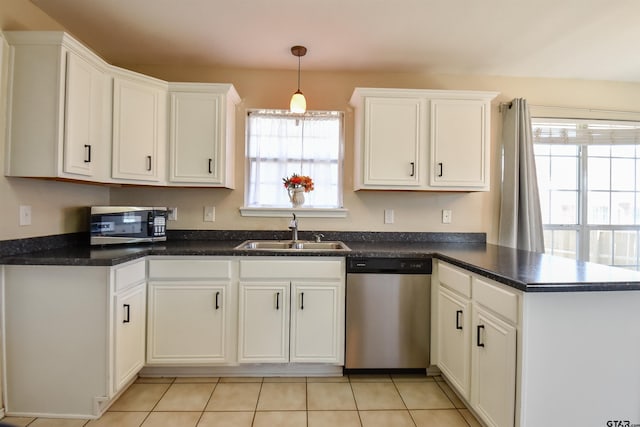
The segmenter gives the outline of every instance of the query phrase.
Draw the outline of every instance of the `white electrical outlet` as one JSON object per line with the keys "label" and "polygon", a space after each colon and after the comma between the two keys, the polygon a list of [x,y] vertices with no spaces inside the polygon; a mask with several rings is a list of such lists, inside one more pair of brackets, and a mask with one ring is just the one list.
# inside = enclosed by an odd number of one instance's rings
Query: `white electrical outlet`
{"label": "white electrical outlet", "polygon": [[27,226],[31,225],[32,221],[32,213],[31,206],[25,205],[20,205],[19,208],[19,225],[22,226]]}
{"label": "white electrical outlet", "polygon": [[393,224],[394,222],[394,210],[392,209],[385,209],[384,212],[384,223],[387,224]]}
{"label": "white electrical outlet", "polygon": [[178,212],[177,207],[168,207],[167,210],[168,214],[167,216],[167,220],[172,221],[176,221],[178,217]]}
{"label": "white electrical outlet", "polygon": [[450,210],[442,210],[442,223],[447,224],[451,223],[452,221],[452,211]]}
{"label": "white electrical outlet", "polygon": [[205,206],[204,209],[204,221],[207,222],[214,222],[215,220],[215,207],[213,206]]}

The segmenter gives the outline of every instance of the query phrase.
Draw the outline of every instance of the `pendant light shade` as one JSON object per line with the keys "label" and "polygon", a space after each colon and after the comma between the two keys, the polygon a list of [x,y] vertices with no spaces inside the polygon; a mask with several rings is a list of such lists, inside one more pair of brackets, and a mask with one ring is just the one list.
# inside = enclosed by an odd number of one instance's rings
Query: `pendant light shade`
{"label": "pendant light shade", "polygon": [[304,46],[293,46],[291,49],[292,54],[298,57],[298,82],[297,91],[293,95],[290,102],[290,110],[292,113],[303,114],[306,112],[306,100],[303,94],[300,89],[300,58],[306,54],[307,50]]}

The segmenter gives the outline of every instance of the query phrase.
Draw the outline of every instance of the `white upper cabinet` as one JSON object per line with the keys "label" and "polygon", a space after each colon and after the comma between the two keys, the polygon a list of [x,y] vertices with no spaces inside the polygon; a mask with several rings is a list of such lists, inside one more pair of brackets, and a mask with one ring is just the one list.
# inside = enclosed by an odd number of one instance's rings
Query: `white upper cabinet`
{"label": "white upper cabinet", "polygon": [[489,190],[489,120],[490,100],[458,99],[433,99],[431,103],[431,124],[430,133],[431,163],[429,185],[433,187],[443,187],[449,189],[466,189]]}
{"label": "white upper cabinet", "polygon": [[57,178],[103,182],[108,179],[111,120],[111,80],[107,72],[107,65],[98,57],[64,33],[56,32],[19,32],[5,32],[6,39],[10,43],[9,56],[7,167],[7,175],[13,176]]}
{"label": "white upper cabinet", "polygon": [[402,190],[489,191],[490,119],[490,106],[497,93],[492,92],[403,89],[355,88],[350,104],[356,109],[355,120],[355,152],[354,177],[355,189]]}
{"label": "white upper cabinet", "polygon": [[167,83],[156,79],[120,69],[114,69],[113,98],[113,134],[112,157],[112,179],[127,182],[141,182],[163,183],[166,179],[166,165],[165,167]]}
{"label": "white upper cabinet", "polygon": [[426,124],[425,120],[426,102],[419,98],[401,98],[371,97],[364,100],[364,120],[366,124],[361,130],[363,134],[363,155],[361,167],[363,172],[360,186],[372,187],[377,186],[383,187],[392,186],[418,186],[423,184],[421,170],[422,162],[421,157],[425,147]]}
{"label": "white upper cabinet", "polygon": [[234,160],[235,106],[241,101],[232,84],[171,83],[169,87],[170,97],[170,141],[169,180],[171,185],[210,186],[234,188]]}

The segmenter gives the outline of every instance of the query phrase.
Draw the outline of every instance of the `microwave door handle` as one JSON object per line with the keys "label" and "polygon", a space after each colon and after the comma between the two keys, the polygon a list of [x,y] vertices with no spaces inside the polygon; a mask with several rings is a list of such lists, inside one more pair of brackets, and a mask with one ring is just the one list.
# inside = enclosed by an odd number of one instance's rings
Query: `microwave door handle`
{"label": "microwave door handle", "polygon": [[154,225],[154,216],[153,212],[149,212],[148,215],[147,227],[148,229],[147,236],[149,237],[153,237]]}

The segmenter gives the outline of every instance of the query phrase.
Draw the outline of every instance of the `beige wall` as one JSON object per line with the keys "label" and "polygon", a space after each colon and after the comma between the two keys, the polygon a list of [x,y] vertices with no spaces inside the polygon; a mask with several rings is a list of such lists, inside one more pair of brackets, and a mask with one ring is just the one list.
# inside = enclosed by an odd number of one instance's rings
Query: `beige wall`
{"label": "beige wall", "polygon": [[[345,111],[346,136],[344,205],[350,211],[346,219],[320,219],[304,218],[301,222],[302,230],[448,231],[472,231],[487,232],[489,241],[496,242],[499,198],[499,138],[501,118],[496,104],[518,97],[525,97],[531,104],[612,110],[640,111],[640,84],[566,80],[512,78],[481,76],[452,76],[399,73],[307,72],[302,63],[302,86],[310,109]],[[352,192],[353,136],[353,114],[347,103],[355,86],[487,90],[501,92],[492,109],[492,191],[487,193]],[[179,207],[179,220],[168,225],[174,229],[286,229],[287,218],[253,218],[240,216],[238,208],[243,205],[244,158],[244,120],[246,108],[287,108],[290,95],[295,89],[295,71],[259,70],[230,70],[199,67],[115,64],[170,81],[229,82],[234,84],[243,99],[237,113],[236,190],[129,187],[114,188],[59,182],[52,182],[0,177],[0,219],[0,240],[83,230],[86,226],[79,207],[94,204],[108,203],[155,204]],[[4,6],[0,10],[0,28],[7,30],[21,29],[38,30],[63,28],[27,0],[2,0]],[[21,203],[34,206],[34,226],[18,227],[18,207]],[[202,210],[205,205],[216,205],[216,223],[202,222]],[[440,211],[445,208],[453,210],[453,223],[446,225],[440,223]],[[395,210],[395,224],[383,224],[383,210],[390,208]],[[4,109],[0,113],[0,144],[4,144]]]}

